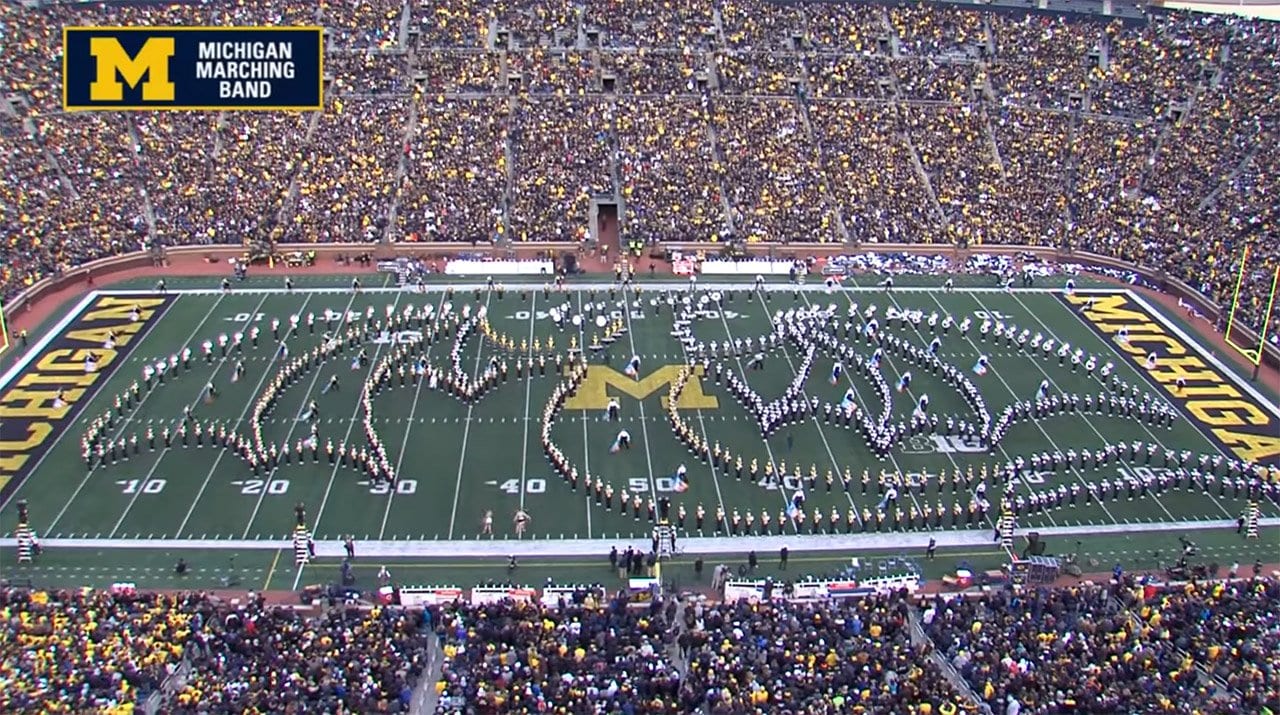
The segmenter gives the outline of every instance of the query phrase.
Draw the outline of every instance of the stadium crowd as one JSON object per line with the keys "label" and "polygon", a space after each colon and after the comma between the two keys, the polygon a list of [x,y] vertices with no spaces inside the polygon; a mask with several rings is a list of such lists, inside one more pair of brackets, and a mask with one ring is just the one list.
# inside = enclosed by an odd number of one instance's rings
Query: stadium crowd
{"label": "stadium crowd", "polygon": [[[1275,712],[1280,708],[1280,653],[1276,622],[1280,583],[1253,573],[1234,581],[1158,586],[1124,575],[1108,584],[998,591],[962,598],[895,593],[824,602],[787,601],[782,582],[767,592],[765,602],[655,599],[644,605],[584,588],[554,606],[519,601],[433,606],[422,612],[390,606],[337,607],[315,616],[268,605],[254,593],[236,603],[201,593],[166,595],[80,591],[0,591],[0,707],[5,712],[129,712],[154,693],[166,712],[406,712],[420,686],[430,691],[440,713],[647,712],[826,712],[952,715],[986,705],[997,715],[1184,711],[1188,713]],[[435,648],[442,657],[438,680],[422,681]]]}
{"label": "stadium crowd", "polygon": [[656,600],[649,609],[629,610],[624,599],[600,603],[592,593],[585,593],[559,609],[531,603],[506,603],[444,609],[437,627],[444,653],[444,668],[436,689],[445,712],[494,712],[511,713],[568,712],[681,712],[677,698],[681,675],[670,653],[675,637],[671,624],[674,602],[667,610]]}
{"label": "stadium crowd", "polygon": [[[1224,713],[1240,711],[1259,712],[1280,707],[1274,612],[1280,592],[1275,581],[1258,580],[1221,584],[1189,584],[1182,588],[1156,589],[1123,576],[1108,587],[1087,585],[1038,591],[1020,596],[1000,593],[977,599],[932,599],[921,618],[927,633],[979,696],[999,715],[1074,712],[1173,712]],[[1243,700],[1240,704],[1226,698],[1208,675],[1212,675]]]}
{"label": "stadium crowd", "polygon": [[253,594],[238,604],[199,592],[174,595],[76,591],[0,590],[0,677],[7,685],[0,692],[0,711],[8,713],[130,713],[186,661],[191,665],[179,686],[166,694],[165,713],[404,712],[424,669],[433,634],[421,626],[421,615],[390,609],[334,609],[321,616],[302,616],[292,609],[271,607]]}
{"label": "stadium crowd", "polygon": [[685,609],[689,660],[688,676],[682,690],[689,711],[704,705],[707,712],[886,713],[954,713],[964,701],[929,657],[928,644],[912,645],[909,630],[909,602],[897,596],[875,596],[854,601],[825,603],[785,603],[696,605]]}
{"label": "stadium crowd", "polygon": [[[739,237],[757,241],[882,241],[1068,245],[1157,266],[1224,302],[1234,291],[1237,260],[1247,246],[1251,257],[1237,318],[1258,328],[1280,253],[1275,224],[1276,126],[1270,104],[1279,89],[1273,60],[1280,38],[1275,22],[1158,12],[1139,22],[911,5],[772,4],[766,0],[692,0],[594,3],[583,9],[566,0],[524,0],[492,8],[469,0],[403,5],[392,0],[351,3],[272,0],[264,3],[76,4],[0,8],[6,89],[18,99],[0,120],[9,177],[0,200],[6,298],[38,279],[99,257],[161,243],[238,243],[247,237],[307,241],[437,238],[477,241],[504,234],[526,241],[582,239],[591,197],[619,195],[627,206],[622,229],[642,240]],[[322,24],[330,28],[329,97],[324,114],[59,114],[56,47],[62,25],[249,25],[267,23]]]}

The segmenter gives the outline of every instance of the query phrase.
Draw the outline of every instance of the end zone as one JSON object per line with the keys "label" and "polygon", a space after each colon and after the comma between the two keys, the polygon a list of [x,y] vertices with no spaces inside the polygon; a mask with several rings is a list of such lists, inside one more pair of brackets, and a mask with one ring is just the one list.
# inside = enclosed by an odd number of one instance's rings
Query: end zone
{"label": "end zone", "polygon": [[[1084,295],[1059,295],[1070,311],[1106,342],[1117,355],[1132,363],[1148,382],[1163,391],[1197,428],[1226,454],[1245,462],[1280,468],[1280,408],[1268,399],[1162,313],[1133,292],[1126,290],[1109,293],[1092,292]],[[1146,356],[1153,351],[1159,356],[1157,367],[1149,371],[1145,366]],[[1129,332],[1125,344],[1116,343],[1114,336],[1123,328]]]}
{"label": "end zone", "polygon": [[[4,506],[23,483],[38,467],[50,449],[79,415],[145,334],[154,326],[177,299],[177,295],[160,295],[147,292],[103,294],[94,292],[86,296],[0,378],[0,507]],[[85,364],[91,355],[96,360],[96,369],[89,370]],[[139,320],[134,321],[131,314],[136,306]]]}

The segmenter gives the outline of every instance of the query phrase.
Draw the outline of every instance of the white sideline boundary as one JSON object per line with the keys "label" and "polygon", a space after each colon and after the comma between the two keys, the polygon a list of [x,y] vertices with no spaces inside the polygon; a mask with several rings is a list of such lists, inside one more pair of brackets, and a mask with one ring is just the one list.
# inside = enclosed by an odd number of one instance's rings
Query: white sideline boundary
{"label": "white sideline boundary", "polygon": [[[95,291],[86,295],[71,309],[48,331],[33,344],[28,347],[25,354],[0,378],[0,390],[7,388],[10,383],[25,371],[33,360],[52,342],[55,337],[60,336],[73,321],[80,317],[92,302],[98,297],[99,293]],[[112,295],[138,294],[140,291],[121,291]]]}
{"label": "white sideline boundary", "polygon": [[[788,283],[766,283],[758,287],[746,279],[737,282],[713,281],[699,282],[693,287],[697,290],[738,291],[776,293],[799,292],[828,294],[828,289],[821,283],[792,284]],[[456,294],[478,291],[487,292],[491,289],[483,282],[426,283],[420,288],[416,285],[361,287],[360,293],[438,293],[452,289]],[[639,289],[641,300],[647,292],[685,291],[690,287],[689,282],[671,281],[633,283],[630,292]],[[618,284],[610,282],[565,284],[562,288],[550,287],[551,293],[561,293],[587,291],[606,292],[612,289],[619,292],[623,290]],[[351,294],[351,287],[294,287],[291,294]],[[285,289],[274,287],[238,287],[231,289],[230,294],[290,294]],[[541,291],[551,284],[522,282],[502,284],[506,294],[522,291]],[[223,295],[221,288],[209,288],[167,288],[167,294],[206,295]],[[991,293],[1007,293],[1006,288],[993,286],[954,287],[954,292]],[[885,293],[885,289],[878,286],[842,286],[829,292]],[[89,295],[146,295],[154,292],[135,289],[101,289]],[[937,286],[905,286],[893,288],[889,293],[916,293],[937,292],[942,289]],[[1101,287],[1097,288],[1077,288],[1074,293],[1104,295],[1128,292],[1128,289]],[[1054,287],[1015,288],[1013,292],[1046,294],[1063,293],[1063,289]]]}
{"label": "white sideline boundary", "polygon": [[[915,552],[923,550],[930,538],[935,539],[939,547],[980,547],[999,551],[988,528],[952,531],[871,533],[727,537],[689,537],[677,541],[682,551],[691,554],[740,554],[747,551],[774,553],[784,546],[795,552]],[[581,556],[604,557],[612,547],[636,546],[647,552],[651,545],[649,539],[548,539],[527,538],[483,540],[400,540],[356,541],[357,554],[362,557],[501,558],[513,555],[527,558]],[[54,538],[41,541],[47,549],[132,549],[269,551],[293,548],[292,539],[251,540],[241,539],[117,539]],[[1234,520],[1201,520],[1193,521],[1047,527],[1032,529],[1047,538],[1086,535],[1155,533],[1160,532],[1235,529]],[[315,541],[317,557],[340,558],[345,555],[342,540]],[[1266,528],[1280,526],[1280,516],[1259,519],[1260,526]],[[0,547],[16,548],[16,538],[0,539]]]}

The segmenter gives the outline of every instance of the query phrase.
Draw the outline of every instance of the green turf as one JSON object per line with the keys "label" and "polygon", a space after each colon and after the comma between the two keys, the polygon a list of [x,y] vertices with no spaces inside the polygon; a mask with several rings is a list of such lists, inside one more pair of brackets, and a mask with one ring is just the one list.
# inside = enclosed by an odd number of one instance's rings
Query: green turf
{"label": "green turf", "polygon": [[[259,349],[245,348],[246,378],[233,384],[228,378],[236,358],[194,361],[192,371],[151,392],[116,428],[124,435],[175,424],[185,406],[243,432],[255,398],[277,369],[268,323],[276,316],[287,326],[289,314],[395,309],[448,300],[443,292],[348,291],[344,279],[298,280],[299,290],[213,291],[207,281],[170,279],[172,289],[186,289],[99,390],[15,496],[30,503],[33,525],[43,539],[102,539],[102,568],[149,568],[157,582],[171,578],[166,563],[184,547],[168,540],[279,540],[288,537],[299,500],[307,505],[309,525],[318,540],[423,542],[415,559],[449,554],[448,541],[476,542],[483,513],[495,512],[495,542],[514,539],[511,515],[520,507],[532,513],[531,539],[546,540],[548,558],[569,540],[648,538],[648,522],[603,509],[553,475],[539,443],[539,419],[557,378],[552,375],[525,380],[510,379],[472,407],[410,382],[373,398],[373,421],[402,480],[392,493],[363,481],[355,471],[308,460],[255,479],[240,459],[209,446],[148,450],[114,465],[86,471],[77,445],[90,417],[110,408],[112,399],[138,377],[143,363],[255,323],[264,330]],[[872,455],[857,432],[815,420],[794,425],[763,441],[754,422],[724,388],[705,376],[701,389],[719,402],[715,409],[688,410],[684,417],[695,430],[744,458],[801,466],[803,473],[851,470],[853,487],[810,490],[808,508],[861,511],[879,500],[873,479],[880,470],[936,473],[1002,463],[1012,455],[1136,440],[1212,454],[1217,448],[1193,423],[1182,418],[1171,430],[1148,428],[1130,419],[1075,415],[1016,425],[995,454],[938,451],[930,440],[916,440],[883,462]],[[939,354],[967,372],[980,353],[991,356],[992,373],[976,380],[993,413],[1011,401],[1030,397],[1044,378],[1059,392],[1098,392],[1097,382],[1042,359],[978,340],[976,325],[984,314],[1065,340],[1117,365],[1120,377],[1146,387],[1143,375],[1050,292],[824,291],[754,293],[741,289],[717,317],[695,321],[694,334],[707,342],[762,335],[775,311],[834,303],[842,315],[850,301],[878,304],[881,318],[889,307],[974,318],[976,328],[963,340],[954,329]],[[564,410],[554,425],[551,438],[581,470],[627,491],[665,489],[678,465],[687,464],[692,486],[671,498],[690,512],[686,536],[694,536],[692,513],[700,503],[709,512],[704,535],[711,536],[714,511],[770,513],[775,523],[791,489],[768,489],[696,460],[670,431],[662,405],[665,385],[640,401],[623,396],[622,425],[607,423],[602,410]],[[361,442],[359,386],[368,372],[339,357],[283,393],[263,432],[268,441],[292,443],[308,430],[297,418],[311,398],[321,405],[321,440]],[[1243,499],[1175,490],[1159,497],[1059,509],[1019,520],[1020,529],[1072,526],[1105,530],[1120,525],[1234,519],[1244,508]],[[605,302],[611,311],[625,295],[594,283],[560,293],[460,290],[450,298],[455,308],[486,306],[494,329],[516,341],[588,344],[596,328],[559,332],[544,314],[557,303]],[[650,297],[682,287],[652,283],[627,296],[626,335],[594,362],[620,371],[631,354],[641,355],[644,373],[686,360],[665,305],[655,314]],[[895,395],[894,414],[908,416],[918,394],[929,393],[936,413],[968,413],[958,393],[917,366],[910,396]],[[753,388],[769,401],[785,390],[800,359],[794,344],[769,356],[764,370],[746,373]],[[291,554],[268,549],[242,552],[239,567],[274,574],[279,586],[312,581],[310,573],[294,573]],[[820,353],[806,386],[807,393],[837,403],[848,384],[828,384],[831,358]],[[472,372],[498,352],[491,340],[472,339],[461,350],[462,369]],[[904,506],[967,503],[970,495],[930,487],[925,495],[904,494]],[[287,339],[295,356],[319,342],[323,326]],[[1117,474],[1115,464],[1103,471],[1064,471],[1068,486]],[[156,551],[113,550],[112,539],[155,540]],[[613,455],[608,448],[619,427],[630,430],[635,447]],[[429,361],[443,365],[450,347],[447,339],[429,347]],[[892,331],[923,346],[930,337],[893,323]],[[222,394],[210,404],[200,400],[201,387],[212,378]],[[883,365],[890,382],[907,367],[893,355]],[[0,533],[13,528],[13,502],[0,511]],[[867,383],[850,370],[851,382],[869,410]],[[319,390],[333,373],[342,379],[342,390],[322,395]],[[279,288],[277,279],[247,281],[247,288]],[[858,482],[864,468],[874,476],[867,494]],[[372,366],[388,346],[368,344]],[[426,563],[423,578],[447,580]],[[1262,543],[1274,548],[1277,534],[1268,530]],[[56,566],[46,557],[32,574]],[[912,544],[928,537],[913,533],[902,538]],[[1263,516],[1276,517],[1275,504],[1266,504]],[[522,573],[543,573],[529,562]]]}

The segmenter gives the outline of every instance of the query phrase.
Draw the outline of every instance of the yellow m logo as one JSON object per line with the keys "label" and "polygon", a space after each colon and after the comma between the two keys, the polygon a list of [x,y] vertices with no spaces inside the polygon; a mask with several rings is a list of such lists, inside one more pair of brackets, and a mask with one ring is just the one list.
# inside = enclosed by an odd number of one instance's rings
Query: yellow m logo
{"label": "yellow m logo", "polygon": [[97,102],[118,102],[124,99],[124,84],[136,89],[141,84],[143,101],[154,102],[171,101],[175,100],[175,85],[169,80],[170,61],[175,53],[175,40],[171,37],[154,37],[147,39],[136,55],[131,57],[115,37],[91,37],[90,42],[90,54],[96,59],[96,80],[90,84],[90,100]]}
{"label": "yellow m logo", "polygon": [[[680,365],[669,365],[658,368],[640,380],[630,378],[606,366],[592,365],[587,367],[587,373],[575,396],[566,401],[564,408],[582,410],[603,410],[607,408],[610,396],[609,388],[638,400],[642,400],[673,382],[684,367]],[[681,409],[718,409],[718,399],[714,396],[705,394],[701,384],[702,367],[697,367],[681,392],[677,407]],[[662,401],[665,408],[668,399],[664,394]]]}

